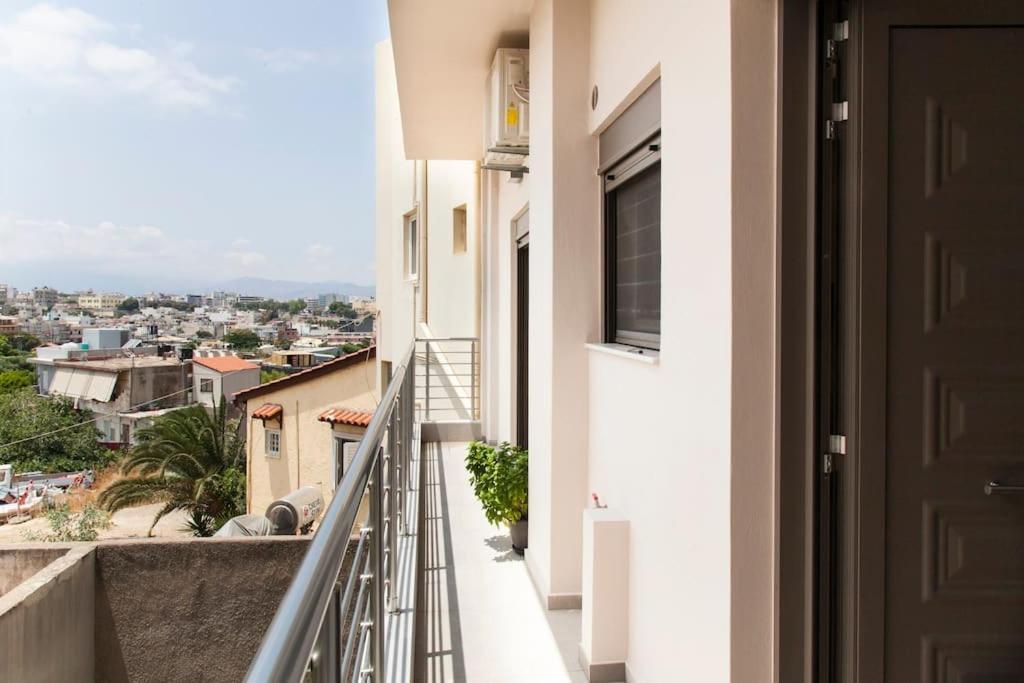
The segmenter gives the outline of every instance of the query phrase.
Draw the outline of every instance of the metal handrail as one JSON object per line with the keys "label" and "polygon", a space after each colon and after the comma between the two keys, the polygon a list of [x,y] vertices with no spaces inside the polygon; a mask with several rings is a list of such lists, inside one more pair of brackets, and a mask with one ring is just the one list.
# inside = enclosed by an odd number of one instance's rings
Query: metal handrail
{"label": "metal handrail", "polygon": [[[356,579],[360,582],[359,601],[349,629],[360,629],[352,678],[368,677],[375,681],[384,681],[384,612],[397,604],[394,596],[385,594],[395,586],[398,527],[404,527],[403,506],[405,502],[413,433],[415,343],[392,378],[346,472],[263,639],[245,678],[251,683],[299,682],[311,674],[314,680],[336,681],[348,669],[351,644],[347,645],[343,660],[339,646]],[[362,499],[368,490],[370,498],[370,524],[361,537],[347,582],[340,576]],[[363,543],[368,543],[365,567],[362,558]],[[367,585],[366,606],[362,607],[363,585]]]}

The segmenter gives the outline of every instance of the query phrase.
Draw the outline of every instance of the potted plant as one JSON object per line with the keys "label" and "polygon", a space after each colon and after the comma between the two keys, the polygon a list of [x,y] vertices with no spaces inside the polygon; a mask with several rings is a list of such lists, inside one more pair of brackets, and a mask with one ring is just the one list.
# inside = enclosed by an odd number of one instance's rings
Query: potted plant
{"label": "potted plant", "polygon": [[474,441],[469,447],[466,458],[466,466],[475,495],[480,501],[489,522],[496,525],[505,524],[509,526],[514,551],[522,555],[528,544],[527,527],[528,467],[528,451],[505,442],[496,447]]}

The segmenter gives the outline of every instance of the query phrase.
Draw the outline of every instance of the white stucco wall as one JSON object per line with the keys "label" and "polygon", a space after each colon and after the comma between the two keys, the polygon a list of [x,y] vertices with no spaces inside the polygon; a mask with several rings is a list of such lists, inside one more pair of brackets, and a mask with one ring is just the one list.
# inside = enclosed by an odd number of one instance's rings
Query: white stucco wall
{"label": "white stucco wall", "polygon": [[[408,160],[405,156],[391,42],[385,40],[376,47],[377,236],[377,290],[379,313],[378,324],[380,361],[400,362],[414,337],[471,337],[479,335],[479,265],[480,261],[478,191],[479,179],[473,161],[442,161]],[[426,309],[423,323],[416,322],[416,282],[404,277],[404,216],[418,209],[420,240],[420,262],[418,282]],[[453,248],[453,210],[458,207],[466,208],[466,250],[457,252]]]}

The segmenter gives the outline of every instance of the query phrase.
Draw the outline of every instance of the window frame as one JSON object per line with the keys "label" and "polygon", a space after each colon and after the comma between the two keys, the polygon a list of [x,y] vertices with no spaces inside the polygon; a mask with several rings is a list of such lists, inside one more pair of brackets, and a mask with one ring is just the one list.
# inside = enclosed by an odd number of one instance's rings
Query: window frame
{"label": "window frame", "polygon": [[403,215],[403,275],[406,280],[414,282],[419,280],[420,240],[420,225],[418,208]]}
{"label": "window frame", "polygon": [[[265,428],[264,432],[264,447],[265,457],[279,459],[281,455],[281,428]],[[272,436],[276,437],[276,449],[272,451],[270,447]]]}
{"label": "window frame", "polygon": [[[644,139],[627,154],[603,171],[601,175],[602,184],[604,261],[603,268],[604,290],[604,342],[660,351],[660,339],[661,308],[659,302],[659,333],[640,332],[635,330],[619,330],[617,322],[617,219],[616,208],[617,190],[647,170],[658,167],[660,174],[661,154],[661,133],[660,129]],[[659,212],[659,255],[661,252],[661,221]],[[659,196],[661,183],[659,174]],[[659,272],[659,289],[661,284]]]}
{"label": "window frame", "polygon": [[453,208],[452,213],[453,214],[452,251],[453,255],[468,254],[468,212],[467,205],[464,203]]}
{"label": "window frame", "polygon": [[200,378],[199,389],[199,393],[203,393],[214,394],[214,383],[213,378]]}

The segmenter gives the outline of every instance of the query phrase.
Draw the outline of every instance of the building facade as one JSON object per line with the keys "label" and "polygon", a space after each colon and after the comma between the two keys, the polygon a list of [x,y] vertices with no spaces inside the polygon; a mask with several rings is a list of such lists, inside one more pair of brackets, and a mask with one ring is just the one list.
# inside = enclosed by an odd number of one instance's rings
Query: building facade
{"label": "building facade", "polygon": [[376,380],[375,347],[370,348],[324,363],[289,376],[236,393],[233,399],[242,411],[247,438],[247,511],[253,514],[262,514],[273,501],[305,485],[319,485],[328,504],[345,470],[346,457],[351,457],[379,399]]}

